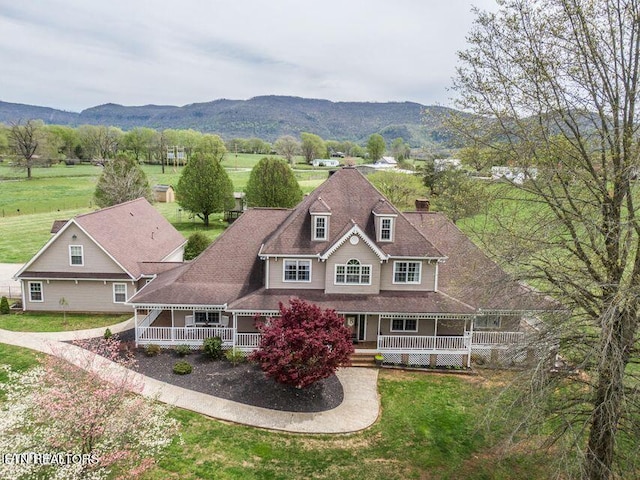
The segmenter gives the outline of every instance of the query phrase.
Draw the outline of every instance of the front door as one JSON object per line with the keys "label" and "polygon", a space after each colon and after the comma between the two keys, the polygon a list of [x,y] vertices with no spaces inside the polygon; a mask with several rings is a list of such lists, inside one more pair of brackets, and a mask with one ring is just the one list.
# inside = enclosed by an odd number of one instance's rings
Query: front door
{"label": "front door", "polygon": [[347,325],[352,329],[352,336],[355,341],[364,341],[366,337],[366,315],[349,314],[345,316]]}

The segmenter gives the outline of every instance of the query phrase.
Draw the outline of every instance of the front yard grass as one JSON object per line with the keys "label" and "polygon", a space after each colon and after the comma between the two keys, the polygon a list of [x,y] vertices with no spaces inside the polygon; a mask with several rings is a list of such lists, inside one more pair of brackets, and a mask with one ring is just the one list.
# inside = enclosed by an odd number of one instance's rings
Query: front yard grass
{"label": "front yard grass", "polygon": [[520,478],[545,479],[545,460],[528,453],[500,457],[493,449],[491,439],[476,427],[484,414],[484,407],[495,393],[496,386],[479,378],[382,370],[378,384],[382,402],[382,414],[378,422],[368,430],[348,435],[293,435],[221,423],[188,411],[176,409],[171,414],[181,422],[182,442],[175,441],[159,461],[157,467],[142,478],[151,479],[177,478],[186,479],[281,479],[302,478],[325,479],[461,479],[478,480]]}
{"label": "front yard grass", "polygon": [[[126,320],[133,315],[128,314],[120,315],[85,314],[67,313],[66,317],[61,313],[49,313],[30,312],[26,313],[13,313],[6,315],[0,315],[0,328],[13,331],[38,332],[53,332],[78,330],[102,327],[106,327]],[[0,363],[3,363],[3,359],[0,355]]]}
{"label": "front yard grass", "polygon": [[[297,435],[270,431],[220,422],[192,412],[175,408],[170,414],[180,422],[180,435],[158,460],[158,464],[141,478],[149,480],[172,478],[189,479],[243,479],[289,479],[294,478],[391,480],[395,479],[504,480],[515,478],[538,480],[550,478],[545,471],[550,461],[542,456],[524,451],[513,454],[503,454],[496,446],[504,432],[494,430],[490,437],[485,430],[477,428],[485,413],[485,408],[510,373],[494,373],[497,379],[386,370],[381,370],[378,386],[382,403],[381,417],[377,423],[367,430],[349,435]],[[37,364],[40,354],[27,349],[0,344],[0,363],[10,365],[14,370],[23,371]],[[7,379],[0,375],[0,384]]]}

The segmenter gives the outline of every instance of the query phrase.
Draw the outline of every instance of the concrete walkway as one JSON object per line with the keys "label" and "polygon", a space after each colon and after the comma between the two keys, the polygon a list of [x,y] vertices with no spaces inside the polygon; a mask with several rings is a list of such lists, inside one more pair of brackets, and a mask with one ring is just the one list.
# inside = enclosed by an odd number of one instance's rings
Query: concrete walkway
{"label": "concrete walkway", "polygon": [[[297,433],[320,434],[352,433],[369,427],[377,420],[380,408],[377,386],[378,369],[364,368],[342,368],[336,374],[343,387],[344,399],[339,406],[329,411],[313,413],[285,412],[247,405],[178,387],[134,372],[106,359],[64,341],[101,336],[107,327],[94,329],[68,332],[44,333],[14,332],[0,329],[0,342],[27,348],[59,357],[96,374],[102,379],[116,383],[125,379],[132,379],[134,385],[142,385],[142,394],[159,401],[221,420],[268,429]],[[108,327],[114,333],[133,328],[133,318],[125,322]]]}

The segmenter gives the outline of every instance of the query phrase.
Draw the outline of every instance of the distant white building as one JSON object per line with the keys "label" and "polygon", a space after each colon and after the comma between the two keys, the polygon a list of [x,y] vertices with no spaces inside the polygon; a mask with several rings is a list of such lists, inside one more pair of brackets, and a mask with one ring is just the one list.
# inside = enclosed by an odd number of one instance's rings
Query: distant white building
{"label": "distant white building", "polygon": [[387,165],[391,167],[397,167],[398,163],[394,157],[390,156],[384,156],[376,162],[376,164],[383,165]]}
{"label": "distant white building", "polygon": [[441,171],[450,169],[452,170],[456,170],[461,168],[462,163],[460,159],[452,158],[447,158],[443,159],[434,159],[434,168],[437,173]]}
{"label": "distant white building", "polygon": [[339,161],[335,159],[331,158],[333,159],[314,159],[312,162],[312,166],[317,167],[335,167],[339,166]]}
{"label": "distant white building", "polygon": [[536,167],[530,167],[525,169],[520,167],[492,166],[491,175],[493,180],[505,179],[519,185],[523,184],[525,180],[531,179],[536,180],[538,171]]}

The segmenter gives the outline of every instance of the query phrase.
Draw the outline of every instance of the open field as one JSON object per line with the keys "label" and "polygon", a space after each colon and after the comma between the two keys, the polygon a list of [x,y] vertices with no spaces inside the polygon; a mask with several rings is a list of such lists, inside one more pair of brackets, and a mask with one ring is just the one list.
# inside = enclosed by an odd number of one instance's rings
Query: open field
{"label": "open field", "polygon": [[[49,168],[34,168],[32,180],[27,180],[25,172],[20,172],[0,162],[0,263],[19,263],[28,261],[49,239],[52,222],[57,219],[67,219],[79,214],[88,212],[95,208],[92,198],[101,167],[90,165],[66,166],[60,163]],[[190,217],[189,213],[181,210],[177,203],[165,204],[156,202],[155,207],[186,237],[198,230],[213,239],[227,227],[220,214],[212,217],[210,226],[207,230],[199,219]],[[238,154],[237,158],[232,154],[223,162],[238,192],[243,190],[249,177],[250,169],[265,155]],[[160,165],[144,165],[143,168],[149,179],[150,184],[177,184],[182,167],[165,166],[165,174]],[[327,178],[327,169],[302,168],[294,171],[304,193],[309,193]]]}

